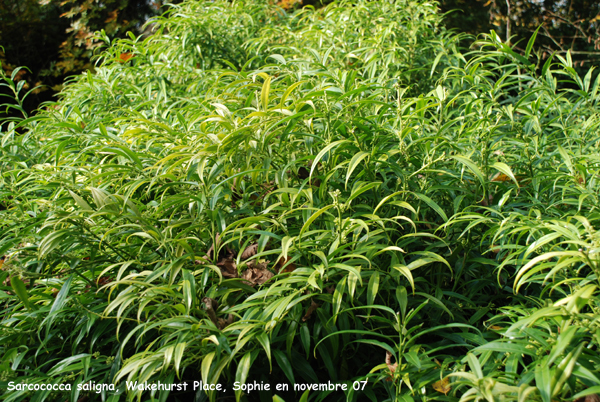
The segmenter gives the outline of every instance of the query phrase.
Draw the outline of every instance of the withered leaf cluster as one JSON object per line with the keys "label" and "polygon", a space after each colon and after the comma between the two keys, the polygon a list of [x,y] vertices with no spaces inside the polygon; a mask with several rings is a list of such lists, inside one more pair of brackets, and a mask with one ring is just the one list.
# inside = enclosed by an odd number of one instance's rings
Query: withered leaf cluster
{"label": "withered leaf cluster", "polygon": [[393,376],[398,366],[397,362],[392,364],[392,355],[390,352],[386,351],[385,363],[390,371],[390,374],[386,381],[393,381]]}
{"label": "withered leaf cluster", "polygon": [[[216,265],[221,271],[223,278],[243,278],[244,282],[251,286],[262,285],[275,275],[268,268],[269,261],[260,261],[256,259],[251,260],[246,263],[246,268],[240,275],[236,259],[236,251],[228,246],[220,248],[220,235],[217,234],[215,243],[209,249],[206,255],[202,260],[197,260],[196,263],[203,264],[214,259],[215,249],[219,250],[216,260]],[[258,250],[258,243],[253,243],[245,248],[241,253],[240,260],[248,260],[257,254]],[[274,269],[280,270],[290,260],[281,258],[275,264]],[[295,264],[289,263],[284,272],[295,269]]]}
{"label": "withered leaf cluster", "polygon": [[311,300],[311,304],[307,310],[307,311],[303,317],[302,316],[302,321],[305,322],[310,319],[310,318],[315,310],[321,306],[312,299]]}
{"label": "withered leaf cluster", "polygon": [[214,299],[207,297],[203,297],[202,301],[205,305],[205,309],[210,319],[219,329],[223,329],[232,323],[233,323],[234,318],[233,314],[228,314],[228,319],[218,318],[216,314],[218,307],[218,302]]}

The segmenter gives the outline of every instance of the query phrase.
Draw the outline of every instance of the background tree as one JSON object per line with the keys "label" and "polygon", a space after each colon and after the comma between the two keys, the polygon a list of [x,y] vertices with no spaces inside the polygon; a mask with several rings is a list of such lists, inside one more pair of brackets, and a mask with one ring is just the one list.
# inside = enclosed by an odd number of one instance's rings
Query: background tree
{"label": "background tree", "polygon": [[67,39],[68,35],[66,31],[69,27],[69,21],[60,17],[62,12],[58,1],[43,6],[36,0],[0,0],[0,62],[5,73],[10,76],[14,69],[20,66],[27,66],[29,70],[23,69],[16,74],[16,80],[27,79],[26,88],[31,85],[46,85],[29,96],[26,107],[29,110],[35,109],[39,103],[50,99],[54,91],[46,91],[50,88],[58,89],[65,78],[63,74],[58,73],[56,64],[60,57],[59,53],[61,45]]}
{"label": "background tree", "polygon": [[524,48],[533,31],[540,27],[536,43],[545,58],[554,52],[564,56],[570,51],[575,65],[579,67],[586,65],[597,65],[600,61],[600,37],[598,33],[600,18],[600,3],[592,0],[570,0],[566,1],[548,0],[536,1],[490,0],[486,3],[489,7],[489,18],[495,29],[504,39],[514,36],[513,43],[517,43],[518,48]]}
{"label": "background tree", "polygon": [[29,70],[21,70],[15,78],[28,80],[24,88],[42,86],[28,97],[25,103],[25,109],[29,112],[37,108],[40,103],[51,99],[54,94],[61,89],[64,81],[68,77],[93,68],[94,51],[100,44],[93,40],[94,32],[104,30],[108,38],[112,39],[125,37],[128,30],[137,35],[142,34],[143,24],[149,18],[164,12],[166,0],[107,0],[100,2],[92,0],[0,0],[0,9],[0,60],[4,71],[8,76],[17,66],[26,66]]}

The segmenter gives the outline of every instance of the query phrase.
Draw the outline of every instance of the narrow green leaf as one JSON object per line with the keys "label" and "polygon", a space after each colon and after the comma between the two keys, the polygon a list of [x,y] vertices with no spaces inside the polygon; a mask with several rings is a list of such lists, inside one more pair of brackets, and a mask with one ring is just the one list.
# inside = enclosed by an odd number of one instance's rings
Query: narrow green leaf
{"label": "narrow green leaf", "polygon": [[375,182],[367,182],[369,183],[362,182],[358,182],[354,184],[352,191],[351,189],[351,194],[346,201],[346,204],[349,205],[349,203],[360,195],[364,193],[373,188],[381,186],[381,182],[377,181]]}
{"label": "narrow green leaf", "polygon": [[279,350],[275,350],[273,351],[276,360],[279,366],[282,370],[292,385],[295,384],[295,379],[292,367],[285,353]]}
{"label": "narrow green leaf", "polygon": [[28,293],[25,285],[23,281],[19,277],[15,276],[11,276],[10,280],[11,286],[19,298],[23,303],[27,309],[32,310],[33,306],[30,301]]}
{"label": "narrow green leaf", "polygon": [[389,345],[387,343],[371,339],[359,339],[351,342],[352,343],[360,343],[378,346],[392,354],[394,356],[396,356],[396,351]]}
{"label": "narrow green leaf", "polygon": [[430,73],[430,78],[432,77],[436,67],[441,59],[441,57],[446,53],[442,52],[438,52],[438,53],[432,65]]}
{"label": "narrow green leaf", "polygon": [[432,301],[450,315],[451,318],[455,318],[451,312],[445,305],[442,301],[435,297],[426,293],[418,292],[414,294],[422,296]]}
{"label": "narrow green leaf", "polygon": [[308,402],[308,398],[310,391],[311,390],[306,390],[302,395],[299,401],[300,402]]}
{"label": "narrow green leaf", "polygon": [[[235,380],[241,384],[245,384],[250,368],[252,364],[252,352],[248,351],[240,360],[237,367],[235,378]],[[240,402],[239,401],[243,393],[242,389],[235,391],[236,402]]]}
{"label": "narrow green leaf", "polygon": [[536,350],[527,348],[528,344],[523,342],[519,342],[513,341],[510,342],[506,341],[492,341],[484,344],[473,349],[473,352],[476,353],[490,351],[505,353],[515,353],[519,355],[525,354],[531,356],[535,356]]}
{"label": "narrow green leaf", "polygon": [[484,375],[479,361],[475,355],[471,353],[467,353],[466,357],[470,367],[475,373],[478,379],[483,379]]}
{"label": "narrow green leaf", "polygon": [[310,217],[303,226],[298,236],[298,239],[300,239],[304,233],[317,218],[322,214],[333,207],[333,205],[329,205],[327,206],[322,208],[316,212],[312,215]]}
{"label": "narrow green leaf", "polygon": [[546,77],[547,72],[548,72],[553,60],[555,53],[554,51],[548,58],[544,64],[542,69],[541,76]]}
{"label": "narrow green leaf", "polygon": [[405,287],[403,286],[398,286],[396,289],[396,297],[399,303],[400,307],[400,311],[403,318],[404,319],[408,302],[407,292]]}
{"label": "narrow green leaf", "polygon": [[530,261],[518,271],[517,275],[514,281],[515,293],[519,293],[518,292],[523,283],[521,283],[520,278],[531,268],[538,263],[542,261],[557,257],[572,256],[581,256],[581,253],[574,251],[558,251],[556,252],[548,252],[536,257]]}
{"label": "narrow green leaf", "polygon": [[284,65],[288,64],[287,63],[285,59],[282,55],[278,54],[273,54],[269,56],[268,57],[268,58],[272,58],[280,63]]}
{"label": "narrow green leaf", "polygon": [[411,351],[407,353],[406,353],[401,357],[404,357],[407,361],[407,362],[419,369],[421,368],[421,362],[416,352],[412,351]]}
{"label": "narrow green leaf", "polygon": [[414,279],[410,270],[407,266],[401,264],[397,264],[392,266],[393,269],[395,269],[401,273],[409,282],[413,291],[414,295],[415,291]]}
{"label": "narrow green leaf", "polygon": [[534,44],[535,40],[537,36],[538,32],[542,26],[543,25],[539,25],[537,29],[535,30],[527,44],[525,52],[525,58],[529,59],[530,54]]}
{"label": "narrow green leaf", "polygon": [[284,104],[287,99],[291,93],[292,91],[305,82],[306,81],[299,81],[289,86],[283,94],[280,101],[280,108],[282,109],[284,106]]}
{"label": "narrow green leaf", "polygon": [[334,148],[343,143],[348,142],[347,140],[339,140],[331,143],[325,147],[318,153],[313,162],[312,165],[309,175],[311,177],[318,164],[325,154]]}
{"label": "narrow green leaf", "polygon": [[539,392],[543,402],[551,402],[551,375],[549,366],[541,362],[535,365],[535,378],[536,386]]}
{"label": "narrow green leaf", "polygon": [[558,145],[557,149],[568,169],[571,175],[575,175],[575,172],[571,158],[567,152],[562,146]]}
{"label": "narrow green leaf", "polygon": [[440,206],[432,200],[432,199],[425,195],[420,193],[413,193],[415,196],[423,201],[439,215],[440,215],[445,222],[449,221],[447,216]]}
{"label": "narrow green leaf", "polygon": [[287,257],[289,248],[290,246],[293,242],[294,238],[287,236],[285,236],[282,240],[281,242],[282,246],[282,254],[285,262],[286,260],[287,262]]}
{"label": "narrow green leaf", "polygon": [[211,352],[204,356],[202,360],[201,367],[201,373],[202,381],[205,383],[209,383],[209,377],[213,360],[215,356],[215,352]]}
{"label": "narrow green leaf", "polygon": [[271,78],[272,77],[268,76],[267,77],[264,81],[262,88],[260,98],[261,96],[261,101],[263,109],[264,112],[268,111],[269,97],[270,90],[271,86]]}
{"label": "narrow green leaf", "polygon": [[175,347],[173,355],[174,365],[176,374],[179,379],[179,371],[180,365],[182,360],[186,345],[186,342],[178,342],[175,346]]}
{"label": "narrow green leaf", "polygon": [[70,275],[64,283],[59,291],[53,304],[48,315],[51,316],[59,311],[63,308],[64,304],[70,290],[71,284],[74,275]]}
{"label": "narrow green leaf", "polygon": [[475,175],[483,187],[485,181],[484,178],[483,174],[481,171],[473,161],[467,157],[461,156],[455,155],[457,156],[451,156],[452,159],[454,159],[463,164]]}
{"label": "narrow green leaf", "polygon": [[577,360],[583,349],[585,343],[580,343],[578,347],[574,350],[567,354],[563,360],[559,364],[556,369],[555,373],[552,380],[552,397],[556,396],[563,390],[563,386],[568,379],[571,375],[574,368],[577,362]]}
{"label": "narrow green leaf", "polygon": [[93,210],[89,204],[81,197],[76,194],[70,190],[69,191],[69,192],[71,196],[79,206],[82,210],[87,211],[93,211]]}
{"label": "narrow green leaf", "polygon": [[388,246],[384,248],[376,253],[375,252],[375,256],[376,256],[385,252],[392,251],[397,251],[403,253],[405,253],[405,251],[399,247],[395,246]]}
{"label": "narrow green leaf", "polygon": [[519,184],[514,174],[509,166],[504,163],[500,162],[496,162],[490,167],[494,168],[502,173],[508,177],[514,182],[517,187],[519,187]]}
{"label": "narrow green leaf", "polygon": [[182,287],[183,295],[183,299],[187,314],[189,314],[191,308],[193,307],[196,296],[195,285],[195,279],[192,273],[187,269],[182,270],[183,283]]}
{"label": "narrow green leaf", "polygon": [[371,276],[368,284],[367,293],[367,304],[371,306],[374,302],[379,288],[380,277],[379,272],[375,271],[374,271]]}
{"label": "narrow green leaf", "polygon": [[596,394],[600,394],[600,385],[596,386],[593,386],[582,391],[576,394],[571,397],[572,400],[577,400],[586,396]]}
{"label": "narrow green leaf", "polygon": [[307,359],[310,353],[310,341],[311,339],[309,330],[307,325],[305,323],[300,329],[300,336],[302,344],[306,353]]}
{"label": "narrow green leaf", "polygon": [[346,189],[349,180],[353,172],[363,159],[367,158],[370,154],[370,153],[362,151],[359,152],[353,156],[348,166],[345,183]]}
{"label": "narrow green leaf", "polygon": [[270,341],[268,337],[267,333],[263,332],[256,336],[257,339],[264,349],[269,361],[270,369],[272,371],[271,349],[270,345]]}
{"label": "narrow green leaf", "polygon": [[100,122],[99,125],[99,130],[101,134],[105,137],[110,138],[108,134],[107,130],[104,125],[104,124]]}
{"label": "narrow green leaf", "polygon": [[557,357],[561,355],[566,348],[570,345],[574,337],[577,332],[578,328],[577,326],[569,326],[568,328],[560,333],[555,344],[553,346],[550,354],[548,357],[548,365],[552,365],[552,364]]}
{"label": "narrow green leaf", "polygon": [[333,298],[333,312],[334,318],[339,313],[345,292],[345,288],[346,284],[347,276],[343,278],[338,282],[334,291]]}
{"label": "narrow green leaf", "polygon": [[85,353],[69,357],[62,360],[52,367],[52,369],[48,371],[47,375],[52,377],[57,375],[64,374],[69,371],[79,369],[79,370],[83,368],[83,359],[87,358],[92,356],[89,354]]}

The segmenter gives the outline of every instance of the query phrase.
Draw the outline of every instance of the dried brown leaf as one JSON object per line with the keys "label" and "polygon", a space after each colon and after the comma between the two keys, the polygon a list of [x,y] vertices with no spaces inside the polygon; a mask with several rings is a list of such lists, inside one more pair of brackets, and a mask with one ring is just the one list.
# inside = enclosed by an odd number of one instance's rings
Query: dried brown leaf
{"label": "dried brown leaf", "polygon": [[258,244],[256,243],[253,244],[245,248],[241,255],[241,259],[244,260],[248,259],[257,254],[258,248]]}
{"label": "dried brown leaf", "polygon": [[385,362],[392,375],[394,374],[398,366],[398,364],[397,362],[393,364],[391,362],[392,355],[391,353],[386,351],[386,353]]}
{"label": "dried brown leaf", "polygon": [[227,319],[218,318],[218,323],[217,327],[220,329],[223,329],[229,325],[233,323],[234,318],[233,314],[229,313]]}
{"label": "dried brown leaf", "polygon": [[267,260],[264,260],[261,262],[255,259],[256,260],[249,261],[246,265],[250,268],[254,268],[262,270],[266,270],[268,265],[271,262]]}
{"label": "dried brown leaf", "polygon": [[111,277],[107,276],[101,276],[103,277],[99,277],[96,282],[99,287],[101,287],[111,282],[112,282],[113,279]]}
{"label": "dried brown leaf", "polygon": [[268,264],[268,260],[267,262],[260,263],[252,261],[248,264],[248,268],[243,272],[241,277],[251,286],[262,285],[274,276],[274,274],[266,268]]}
{"label": "dried brown leaf", "polygon": [[312,314],[320,305],[315,302],[315,301],[311,299],[311,305],[310,305],[302,319],[303,322],[307,321],[311,316]]}
{"label": "dried brown leaf", "polygon": [[239,277],[237,269],[237,265],[235,261],[231,258],[223,258],[216,264],[220,269],[223,277],[230,278],[237,278]]}
{"label": "dried brown leaf", "polygon": [[216,311],[218,307],[218,303],[217,301],[213,299],[208,297],[203,297],[202,301],[205,305],[205,309],[210,319],[215,325],[215,326],[219,327],[219,323],[216,316]]}
{"label": "dried brown leaf", "polygon": [[217,301],[213,299],[208,297],[204,297],[202,300],[202,301],[205,305],[207,310],[209,309],[216,310],[218,307],[218,303]]}
{"label": "dried brown leaf", "polygon": [[600,402],[600,396],[597,394],[591,394],[593,395],[588,395],[584,397],[580,398],[579,398],[573,402]]}
{"label": "dried brown leaf", "polygon": [[432,385],[435,390],[446,395],[451,391],[451,388],[449,384],[449,379],[450,378],[446,377],[436,382]]}
{"label": "dried brown leaf", "polygon": [[236,253],[235,250],[227,246],[225,251],[226,255],[225,257],[229,259],[235,258],[234,257]]}
{"label": "dried brown leaf", "polygon": [[[282,256],[277,262],[275,265],[274,270],[277,272],[285,272],[287,273],[292,272],[296,269],[296,265],[293,263],[289,263],[291,259],[291,257],[287,257],[285,260]],[[281,270],[284,266],[286,267],[282,270]],[[288,264],[287,266],[285,265]]]}
{"label": "dried brown leaf", "polygon": [[[195,261],[196,264],[204,264],[209,261],[213,260],[214,250],[220,248],[221,241],[220,240],[220,235],[221,234],[217,233],[216,240],[211,246],[204,257],[200,260]],[[220,249],[217,258],[220,262],[225,259],[233,259],[234,255],[235,255],[235,251],[228,246],[227,245],[224,249]]]}
{"label": "dried brown leaf", "polygon": [[125,53],[121,53],[119,57],[119,61],[122,63],[124,63],[130,60],[133,56],[134,55],[128,52],[123,52]]}

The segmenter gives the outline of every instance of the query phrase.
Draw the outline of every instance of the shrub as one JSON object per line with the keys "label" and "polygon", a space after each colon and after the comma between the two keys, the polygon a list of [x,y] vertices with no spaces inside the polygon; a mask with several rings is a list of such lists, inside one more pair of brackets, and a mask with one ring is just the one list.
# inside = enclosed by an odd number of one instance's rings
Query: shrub
{"label": "shrub", "polygon": [[[193,391],[128,391],[125,381],[223,383],[228,392],[197,392],[198,401],[233,394],[233,382],[272,384],[271,391],[234,393],[237,401],[267,397],[309,400],[551,400],[580,397],[597,391],[598,243],[598,81],[591,71],[581,79],[573,69],[569,58],[546,61],[539,76],[529,54],[517,54],[493,34],[483,37],[469,54],[456,49],[459,38],[441,29],[434,2],[401,0],[394,2],[342,2],[288,14],[258,2],[186,2],[156,21],[157,35],[108,43],[96,74],[77,76],[56,102],[34,118],[11,121],[2,139],[0,203],[3,215],[0,254],[7,254],[2,275],[3,316],[0,337],[3,381],[115,384],[115,392],[72,391],[69,398],[191,400]],[[346,392],[278,392],[275,383],[328,383],[347,383]],[[6,391],[3,400],[59,400],[63,393]]]}

